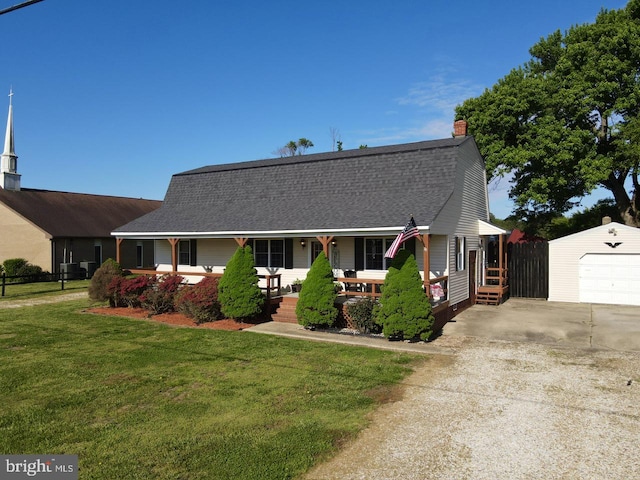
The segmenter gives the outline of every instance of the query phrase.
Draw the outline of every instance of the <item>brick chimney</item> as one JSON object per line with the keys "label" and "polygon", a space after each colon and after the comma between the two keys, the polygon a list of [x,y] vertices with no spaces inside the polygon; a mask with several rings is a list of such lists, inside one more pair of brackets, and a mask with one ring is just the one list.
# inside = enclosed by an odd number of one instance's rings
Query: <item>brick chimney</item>
{"label": "brick chimney", "polygon": [[454,122],[454,137],[463,137],[467,136],[467,129],[468,123],[464,120],[458,120]]}

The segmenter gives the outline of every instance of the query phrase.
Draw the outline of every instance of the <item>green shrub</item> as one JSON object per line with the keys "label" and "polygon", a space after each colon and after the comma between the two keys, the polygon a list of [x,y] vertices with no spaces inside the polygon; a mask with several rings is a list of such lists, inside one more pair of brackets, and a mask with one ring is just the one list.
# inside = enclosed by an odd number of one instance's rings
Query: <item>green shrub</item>
{"label": "green shrub", "polygon": [[238,248],[227,264],[223,275],[220,279],[218,287],[221,310],[226,317],[238,320],[253,318],[261,312],[264,302],[264,297],[258,285],[259,280],[255,266],[251,246]]}
{"label": "green shrub", "polygon": [[383,333],[386,337],[412,340],[418,337],[423,340],[427,340],[431,335],[434,318],[432,312],[430,302],[424,292],[422,279],[414,256],[406,250],[400,250],[393,261],[388,271],[381,291],[380,304],[374,310],[375,322],[383,327]]}
{"label": "green shrub", "polygon": [[18,275],[18,271],[29,263],[27,260],[22,258],[14,258],[12,259],[8,259],[3,262],[4,273],[8,276],[14,276]]}
{"label": "green shrub", "polygon": [[43,272],[43,270],[40,266],[27,263],[28,264],[24,265],[18,269],[16,275],[21,276],[36,275],[40,275],[47,272]]}
{"label": "green shrub", "polygon": [[112,259],[109,258],[96,270],[88,288],[88,295],[91,300],[102,302],[109,300],[110,306],[115,307],[116,305],[112,303],[109,293],[109,287],[114,277],[123,277],[123,271],[119,264]]}
{"label": "green shrub", "polygon": [[152,314],[160,314],[170,312],[174,310],[174,300],[177,293],[182,286],[185,280],[181,275],[167,274],[158,279],[154,279],[139,297],[140,302],[142,307],[146,309]]}
{"label": "green shrub", "polygon": [[296,312],[298,323],[306,327],[325,326],[329,326],[333,325],[337,317],[338,311],[335,306],[336,292],[333,280],[333,274],[330,263],[322,251],[313,263],[303,283],[296,307]]}
{"label": "green shrub", "polygon": [[360,333],[380,333],[382,330],[380,326],[374,322],[373,313],[374,309],[377,304],[377,301],[371,297],[365,297],[357,300],[353,303],[348,303],[346,306],[346,312]]}
{"label": "green shrub", "polygon": [[175,306],[176,310],[192,319],[198,324],[213,321],[220,319],[221,315],[220,303],[218,299],[218,289],[219,279],[214,277],[206,277],[196,284],[183,287],[176,296],[175,301]]}

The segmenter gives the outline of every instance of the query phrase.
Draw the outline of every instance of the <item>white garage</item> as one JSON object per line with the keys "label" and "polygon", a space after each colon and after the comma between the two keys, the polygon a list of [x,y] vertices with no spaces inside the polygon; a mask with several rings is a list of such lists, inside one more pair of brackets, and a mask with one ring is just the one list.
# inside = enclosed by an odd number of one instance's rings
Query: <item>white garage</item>
{"label": "white garage", "polygon": [[640,305],[640,229],[613,222],[549,242],[549,300],[554,301],[632,305]]}

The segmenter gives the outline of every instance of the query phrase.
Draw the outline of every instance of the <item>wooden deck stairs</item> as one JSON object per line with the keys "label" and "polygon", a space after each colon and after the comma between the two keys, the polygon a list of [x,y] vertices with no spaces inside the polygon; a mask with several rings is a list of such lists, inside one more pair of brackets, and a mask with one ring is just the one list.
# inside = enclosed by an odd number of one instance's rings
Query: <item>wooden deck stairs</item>
{"label": "wooden deck stairs", "polygon": [[485,276],[485,285],[479,286],[476,297],[476,304],[493,305],[500,305],[507,297],[509,290],[507,278],[507,270],[503,268],[487,268]]}

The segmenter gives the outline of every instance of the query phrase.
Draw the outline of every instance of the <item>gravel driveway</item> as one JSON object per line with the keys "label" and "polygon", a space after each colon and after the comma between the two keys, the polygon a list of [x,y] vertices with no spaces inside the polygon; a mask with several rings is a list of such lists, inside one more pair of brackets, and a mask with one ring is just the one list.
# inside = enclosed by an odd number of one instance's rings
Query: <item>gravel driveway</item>
{"label": "gravel driveway", "polygon": [[623,352],[459,336],[439,338],[437,342],[453,351],[453,355],[430,355],[422,366],[404,382],[404,396],[400,401],[382,406],[372,415],[370,427],[336,457],[307,474],[306,479],[573,479],[623,479],[640,478],[640,352]]}

